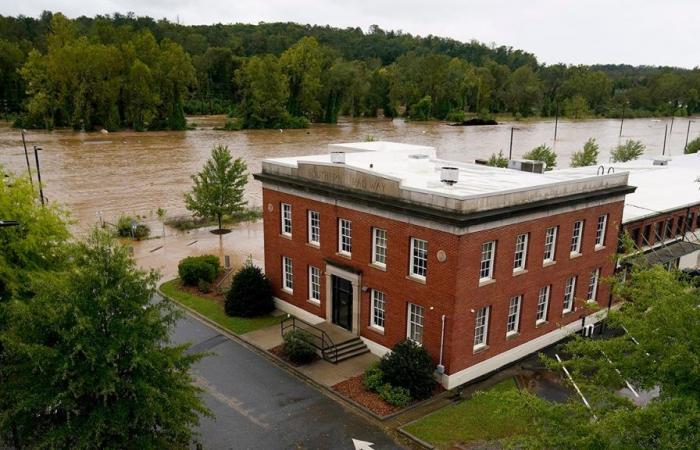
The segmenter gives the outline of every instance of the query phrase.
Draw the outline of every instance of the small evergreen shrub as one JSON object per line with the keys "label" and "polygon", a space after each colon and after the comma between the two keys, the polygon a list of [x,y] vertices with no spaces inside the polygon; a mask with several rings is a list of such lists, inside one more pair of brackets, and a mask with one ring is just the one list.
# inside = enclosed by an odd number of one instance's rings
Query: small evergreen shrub
{"label": "small evergreen shrub", "polygon": [[203,255],[184,258],[178,265],[178,274],[180,279],[184,285],[193,286],[199,286],[201,281],[209,283],[213,283],[217,276],[220,270],[219,259],[213,255]]}
{"label": "small evergreen shrub", "polygon": [[433,391],[435,384],[433,373],[435,368],[431,358],[423,347],[410,340],[405,340],[395,345],[391,352],[385,355],[380,362],[380,368],[383,373],[383,381],[395,387],[402,387],[407,389],[412,397],[419,399],[429,397]]}
{"label": "small evergreen shrub", "polygon": [[381,399],[394,406],[403,407],[409,404],[412,399],[408,389],[398,386],[393,386],[387,383],[381,385],[377,391]]}
{"label": "small evergreen shrub", "polygon": [[247,264],[234,275],[230,290],[226,293],[225,308],[226,314],[230,316],[251,317],[266,315],[272,312],[275,308],[271,284],[260,268],[251,264]]}
{"label": "small evergreen shrub", "polygon": [[304,330],[296,329],[287,333],[283,337],[283,350],[286,356],[293,362],[297,364],[306,364],[312,362],[316,356],[316,349],[313,345],[313,336]]}
{"label": "small evergreen shrub", "polygon": [[363,379],[363,384],[368,390],[378,392],[379,388],[384,384],[383,379],[383,373],[378,363],[370,366],[365,372]]}

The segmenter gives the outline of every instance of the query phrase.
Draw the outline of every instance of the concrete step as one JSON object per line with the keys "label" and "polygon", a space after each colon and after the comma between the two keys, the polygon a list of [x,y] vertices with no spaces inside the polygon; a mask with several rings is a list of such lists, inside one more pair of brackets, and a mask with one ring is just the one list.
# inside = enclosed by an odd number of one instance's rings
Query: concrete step
{"label": "concrete step", "polygon": [[337,344],[333,347],[329,348],[325,351],[325,357],[330,361],[334,363],[340,362],[365,353],[369,352],[369,350],[363,341],[358,337],[356,337]]}
{"label": "concrete step", "polygon": [[369,352],[369,349],[365,347],[365,348],[356,349],[350,352],[345,353],[341,355],[339,353],[335,363],[341,362]]}

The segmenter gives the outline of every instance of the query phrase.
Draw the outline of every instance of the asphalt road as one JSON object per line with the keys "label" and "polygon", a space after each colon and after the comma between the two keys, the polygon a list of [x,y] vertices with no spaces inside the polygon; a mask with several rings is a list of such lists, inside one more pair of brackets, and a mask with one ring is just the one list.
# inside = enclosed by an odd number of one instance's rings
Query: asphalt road
{"label": "asphalt road", "polygon": [[215,353],[201,361],[194,367],[193,374],[197,383],[206,390],[204,401],[216,417],[202,419],[199,430],[199,440],[206,449],[354,449],[353,439],[374,443],[371,448],[378,450],[401,448],[381,428],[333,400],[252,350],[219,334],[216,330],[189,316],[184,316],[173,329],[173,341],[177,343],[191,343],[193,350]]}

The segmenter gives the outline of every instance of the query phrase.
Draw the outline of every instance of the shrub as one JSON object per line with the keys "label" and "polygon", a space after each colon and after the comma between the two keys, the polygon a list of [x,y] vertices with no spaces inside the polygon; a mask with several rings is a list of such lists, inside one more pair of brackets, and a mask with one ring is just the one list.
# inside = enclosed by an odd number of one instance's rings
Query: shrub
{"label": "shrub", "polygon": [[599,153],[599,146],[596,142],[594,138],[589,138],[587,142],[584,145],[582,151],[573,152],[571,162],[571,167],[580,167],[589,166],[597,164],[597,161]]}
{"label": "shrub", "polygon": [[383,373],[378,363],[370,366],[365,372],[363,379],[363,384],[368,390],[378,392],[379,388],[383,385]]}
{"label": "shrub", "polygon": [[[132,237],[132,223],[136,221],[133,217],[126,215],[121,215],[117,222],[117,232],[118,236],[123,237]],[[151,231],[149,227],[145,224],[141,223],[137,223],[136,227],[133,231],[133,237],[139,240],[143,239],[149,236]]]}
{"label": "shrub", "polygon": [[462,110],[454,109],[449,111],[446,117],[446,121],[461,123],[465,121],[466,117],[465,112]]}
{"label": "shrub", "polygon": [[272,292],[272,288],[270,283],[260,268],[251,264],[247,264],[233,276],[231,288],[226,294],[225,307],[225,311],[227,315],[232,316],[251,317],[265,315],[273,311],[275,307]]}
{"label": "shrub", "polygon": [[426,350],[421,346],[410,340],[405,340],[395,345],[391,352],[385,355],[380,362],[380,368],[383,373],[383,377],[384,381],[392,385],[406,388],[412,397],[417,398],[424,398],[430,396],[435,385],[433,377],[434,367],[432,360]]}
{"label": "shrub", "polygon": [[689,142],[688,143],[687,147],[685,148],[685,152],[686,154],[690,154],[697,153],[700,149],[700,137],[698,137]]}
{"label": "shrub", "polygon": [[199,286],[201,281],[212,283],[216,278],[220,270],[219,261],[217,257],[213,255],[198,256],[188,257],[181,260],[178,266],[178,271],[179,277],[183,284],[191,286]]}
{"label": "shrub", "polygon": [[299,364],[306,364],[311,362],[316,356],[316,350],[312,343],[313,343],[313,336],[304,330],[296,329],[287,333],[283,337],[283,350],[286,356],[293,362]]}
{"label": "shrub", "polygon": [[416,103],[410,106],[409,111],[409,115],[410,119],[415,120],[429,120],[432,115],[432,99],[430,95],[426,95]]}
{"label": "shrub", "polygon": [[546,166],[545,170],[552,170],[556,165],[557,155],[551,148],[544,144],[543,144],[522,155],[524,159],[526,159],[545,162]]}
{"label": "shrub", "polygon": [[212,283],[202,279],[200,279],[198,283],[198,290],[203,293],[210,293],[212,290]]}
{"label": "shrub", "polygon": [[624,162],[637,159],[644,153],[646,146],[639,141],[631,140],[631,139],[626,141],[626,143],[618,146],[611,151],[611,158],[612,162]]}
{"label": "shrub", "polygon": [[498,151],[500,152],[497,154],[493,153],[486,164],[489,166],[504,168],[508,168],[508,159],[504,156],[502,151]]}
{"label": "shrub", "polygon": [[409,390],[405,388],[398,386],[392,386],[387,383],[381,385],[377,391],[381,399],[394,406],[403,407],[409,404],[412,399]]}

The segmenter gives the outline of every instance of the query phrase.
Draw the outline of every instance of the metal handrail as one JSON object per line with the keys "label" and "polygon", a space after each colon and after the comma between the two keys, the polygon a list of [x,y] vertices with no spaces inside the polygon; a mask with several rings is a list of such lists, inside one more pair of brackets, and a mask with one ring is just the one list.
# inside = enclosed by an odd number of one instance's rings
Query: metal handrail
{"label": "metal handrail", "polygon": [[[323,358],[335,362],[337,359],[338,348],[330,337],[325,331],[313,325],[294,316],[288,315],[288,317],[282,320],[280,324],[281,335],[284,336],[286,330],[290,328],[294,331],[298,329],[308,332],[316,339],[320,341],[320,345],[312,344],[320,351]],[[297,321],[305,325],[303,326],[297,325]],[[327,355],[330,351],[333,357]],[[319,334],[313,334],[315,330]]]}

